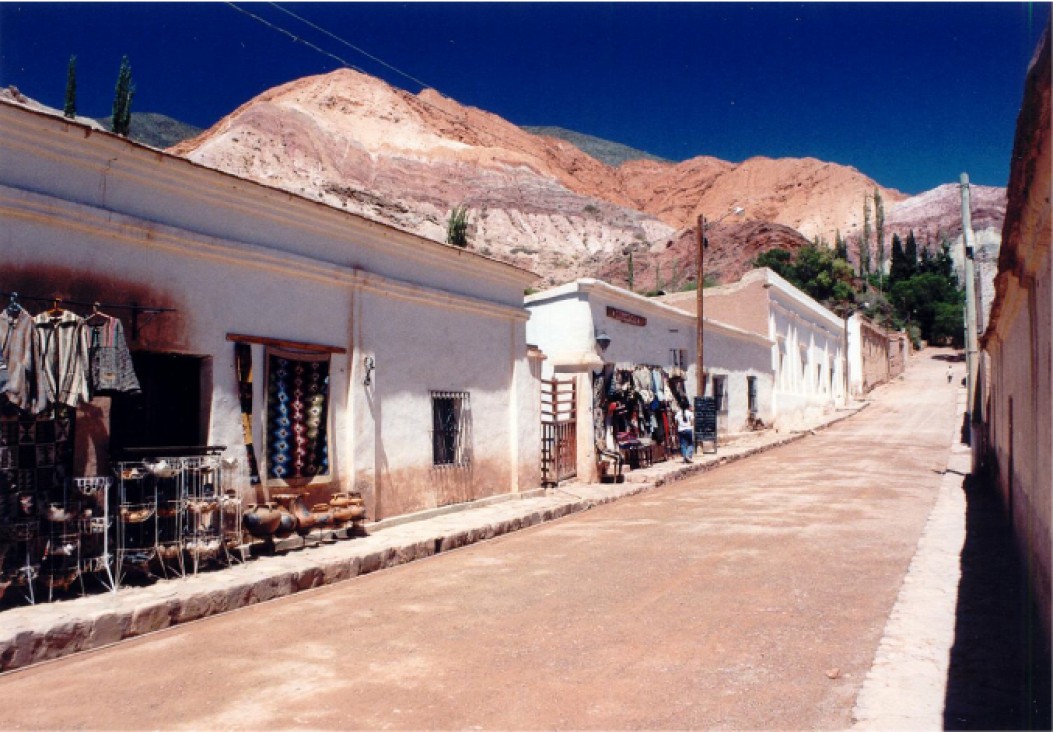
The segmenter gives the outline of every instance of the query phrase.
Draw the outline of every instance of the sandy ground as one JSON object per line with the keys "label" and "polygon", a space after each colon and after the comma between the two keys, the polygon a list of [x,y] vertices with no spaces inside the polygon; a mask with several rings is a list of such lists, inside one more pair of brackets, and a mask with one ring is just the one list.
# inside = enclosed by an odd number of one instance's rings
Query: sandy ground
{"label": "sandy ground", "polygon": [[946,384],[946,364],[927,351],[863,413],[814,436],[683,482],[479,545],[5,676],[0,681],[1,726],[6,728],[239,729],[304,727],[394,729],[678,728],[793,729],[849,727],[852,708],[936,496],[955,432],[955,384]]}

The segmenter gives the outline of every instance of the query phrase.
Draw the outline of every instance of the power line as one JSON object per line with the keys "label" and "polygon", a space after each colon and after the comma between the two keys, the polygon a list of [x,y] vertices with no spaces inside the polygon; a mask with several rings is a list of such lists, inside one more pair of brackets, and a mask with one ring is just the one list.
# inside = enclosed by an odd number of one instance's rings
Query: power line
{"label": "power line", "polygon": [[268,3],[275,8],[287,14],[312,28],[328,36],[359,53],[419,85],[423,88],[434,88],[433,86],[405,72],[377,57],[354,45],[324,28],[273,2]]}
{"label": "power line", "polygon": [[294,42],[302,43],[308,47],[338,62],[343,66],[354,70],[364,74],[363,70],[351,64],[344,59],[323,49],[285,29],[270,22],[261,17],[242,8],[231,2],[226,2],[226,4],[235,10],[280,33],[287,36]]}

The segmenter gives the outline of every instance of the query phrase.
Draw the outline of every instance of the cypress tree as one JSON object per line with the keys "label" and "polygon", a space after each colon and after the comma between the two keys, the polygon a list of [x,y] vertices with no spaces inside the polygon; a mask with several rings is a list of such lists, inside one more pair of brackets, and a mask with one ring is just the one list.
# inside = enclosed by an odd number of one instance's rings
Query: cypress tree
{"label": "cypress tree", "polygon": [[115,89],[115,95],[112,112],[112,131],[117,134],[127,136],[130,129],[131,105],[135,90],[131,74],[131,68],[127,56],[123,56]]}
{"label": "cypress tree", "polygon": [[884,223],[884,216],[883,201],[879,189],[875,188],[874,195],[875,219],[875,227],[877,254],[877,265],[879,289],[882,289],[882,283],[885,267]]}
{"label": "cypress tree", "polygon": [[908,234],[905,246],[905,259],[910,268],[910,277],[918,272],[918,253],[917,244],[913,229],[911,229]]}
{"label": "cypress tree", "polygon": [[835,235],[835,257],[847,261],[848,258],[847,243],[844,238],[843,238],[839,229],[837,229]]}
{"label": "cypress tree", "polygon": [[865,282],[870,270],[870,246],[871,220],[869,202],[869,197],[865,195],[863,208],[864,218],[864,226],[859,248],[859,259],[860,257],[859,270],[860,276]]}
{"label": "cypress tree", "polygon": [[66,89],[65,93],[64,116],[71,119],[76,118],[76,56],[72,54],[68,62]]}
{"label": "cypress tree", "polygon": [[889,279],[891,284],[909,278],[911,275],[910,267],[901,241],[897,234],[893,234],[892,238],[891,259]]}

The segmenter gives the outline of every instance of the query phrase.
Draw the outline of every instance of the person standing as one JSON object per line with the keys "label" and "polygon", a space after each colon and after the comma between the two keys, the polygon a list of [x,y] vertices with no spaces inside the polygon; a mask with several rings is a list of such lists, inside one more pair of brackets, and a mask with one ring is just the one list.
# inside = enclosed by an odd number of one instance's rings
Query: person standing
{"label": "person standing", "polygon": [[691,463],[694,451],[694,420],[692,411],[688,408],[684,407],[677,413],[676,420],[680,449],[684,463]]}
{"label": "person standing", "polygon": [[948,364],[946,373],[947,383],[950,384],[952,380],[953,375],[953,371],[952,366]]}

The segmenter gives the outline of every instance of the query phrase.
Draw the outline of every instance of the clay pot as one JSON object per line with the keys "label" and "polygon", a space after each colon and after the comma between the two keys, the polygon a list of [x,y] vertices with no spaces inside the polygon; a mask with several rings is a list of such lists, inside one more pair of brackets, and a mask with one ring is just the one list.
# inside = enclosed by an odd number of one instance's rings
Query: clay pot
{"label": "clay pot", "polygon": [[240,506],[240,500],[236,492],[232,489],[226,491],[220,499],[221,512],[225,514],[236,514]]}
{"label": "clay pot", "polygon": [[345,506],[333,506],[331,504],[331,513],[334,524],[344,524],[351,520],[353,515],[353,507],[349,505]]}
{"label": "clay pot", "polygon": [[334,494],[328,504],[333,508],[342,508],[352,505],[352,498],[346,492],[339,492]]}
{"label": "clay pot", "polygon": [[303,497],[298,494],[278,494],[273,497],[292,514],[297,520],[296,532],[301,536],[306,536],[315,526],[315,518],[304,502]]}
{"label": "clay pot", "polygon": [[267,538],[275,534],[281,521],[281,514],[274,502],[250,505],[243,515],[243,526],[251,535],[257,538]]}
{"label": "clay pot", "polygon": [[293,534],[296,530],[298,523],[296,517],[287,509],[283,506],[279,506],[280,520],[279,526],[274,533],[275,539],[283,539]]}
{"label": "clay pot", "polygon": [[189,554],[199,560],[212,558],[216,555],[220,547],[220,541],[217,537],[212,539],[206,539],[192,540],[187,543],[186,548]]}
{"label": "clay pot", "polygon": [[178,559],[182,550],[181,542],[173,542],[171,543],[166,543],[158,544],[157,549],[157,557],[163,561],[170,561]]}
{"label": "clay pot", "polygon": [[364,518],[366,513],[366,509],[364,505],[359,504],[350,507],[351,513],[351,520],[355,521],[360,520]]}
{"label": "clay pot", "polygon": [[71,518],[71,513],[61,503],[50,503],[46,511],[46,516],[47,520],[57,523],[65,522]]}
{"label": "clay pot", "polygon": [[219,504],[217,498],[209,498],[205,499],[194,499],[187,502],[187,508],[192,513],[203,515],[208,514],[216,510]]}
{"label": "clay pot", "polygon": [[321,528],[329,527],[333,522],[332,510],[328,503],[321,503],[312,507],[311,512],[315,520],[315,528]]}
{"label": "clay pot", "polygon": [[154,514],[155,508],[152,504],[134,504],[120,507],[120,519],[126,523],[140,523],[145,521]]}
{"label": "clay pot", "polygon": [[76,567],[66,568],[66,569],[49,571],[42,574],[44,585],[53,590],[56,589],[67,590],[80,575],[80,570]]}

